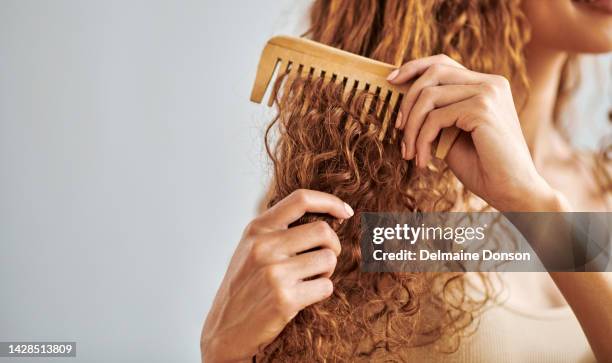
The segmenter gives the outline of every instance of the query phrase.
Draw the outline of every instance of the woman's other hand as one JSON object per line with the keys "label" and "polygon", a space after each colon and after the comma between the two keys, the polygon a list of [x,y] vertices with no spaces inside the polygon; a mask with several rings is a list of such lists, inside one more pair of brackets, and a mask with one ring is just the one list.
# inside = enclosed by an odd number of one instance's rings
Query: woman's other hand
{"label": "woman's other hand", "polygon": [[350,218],[353,214],[352,208],[335,196],[321,192],[309,190],[297,190],[252,221],[245,229],[205,322],[201,338],[202,358],[204,362],[249,362],[254,355],[273,340],[299,311],[306,307],[329,297],[333,291],[333,285],[329,278],[334,270],[341,247],[338,237],[334,231],[326,222],[320,221],[289,228],[290,224],[308,212],[325,213],[340,219]]}
{"label": "woman's other hand", "polygon": [[556,210],[562,202],[559,196],[537,172],[523,135],[514,103],[509,82],[503,76],[480,73],[469,70],[444,54],[412,60],[390,74],[388,79],[391,84],[400,84],[414,80],[401,104],[395,127],[404,131],[401,143],[402,157],[407,160],[414,159],[417,167],[425,167],[431,158],[432,145],[443,128],[455,126],[463,131],[447,155],[446,162],[462,183],[470,190],[498,210],[505,211]]}

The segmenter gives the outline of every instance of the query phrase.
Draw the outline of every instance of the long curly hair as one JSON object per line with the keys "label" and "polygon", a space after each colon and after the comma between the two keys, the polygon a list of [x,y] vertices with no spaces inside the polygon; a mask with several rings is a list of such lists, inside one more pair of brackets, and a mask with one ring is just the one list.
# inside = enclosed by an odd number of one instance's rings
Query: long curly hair
{"label": "long curly hair", "polygon": [[[466,194],[442,161],[433,161],[426,170],[420,170],[401,158],[398,146],[391,138],[378,139],[383,117],[368,114],[364,123],[359,120],[365,99],[376,95],[360,91],[349,100],[342,98],[342,85],[334,83],[326,84],[320,79],[297,79],[289,85],[282,75],[275,84],[278,113],[266,132],[266,147],[275,170],[267,206],[273,205],[299,187],[332,193],[351,205],[357,215],[341,224],[322,215],[305,215],[297,224],[323,219],[328,221],[340,238],[342,251],[332,278],[334,288],[333,297],[302,310],[273,342],[257,355],[257,361],[344,361],[401,360],[400,353],[410,347],[429,345],[450,353],[458,348],[462,337],[470,333],[479,313],[494,290],[487,278],[483,276],[479,298],[469,293],[470,285],[461,273],[367,273],[360,271],[360,212],[448,211],[457,207],[458,200],[466,200]],[[515,88],[528,88],[522,49],[528,39],[528,27],[517,0],[450,0],[316,0],[311,9],[311,27],[306,35],[312,39],[351,52],[396,65],[412,59],[442,53],[447,54],[474,71],[505,75]]]}

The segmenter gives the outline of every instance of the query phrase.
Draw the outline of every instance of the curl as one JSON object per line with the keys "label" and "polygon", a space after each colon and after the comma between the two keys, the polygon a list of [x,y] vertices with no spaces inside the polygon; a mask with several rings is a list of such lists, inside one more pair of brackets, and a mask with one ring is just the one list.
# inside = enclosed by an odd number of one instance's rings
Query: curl
{"label": "curl", "polygon": [[[322,219],[330,223],[340,238],[342,249],[333,277],[334,290],[333,297],[303,309],[286,327],[280,335],[257,356],[257,361],[343,361],[368,360],[380,353],[393,354],[409,347],[432,345],[441,351],[452,352],[459,348],[461,338],[474,332],[478,316],[495,291],[489,277],[481,274],[476,295],[468,293],[474,289],[461,273],[365,273],[360,270],[360,212],[450,211],[461,201],[467,204],[468,196],[442,161],[433,161],[424,171],[401,159],[398,145],[391,132],[379,139],[383,116],[368,115],[364,123],[359,121],[366,98],[379,102],[375,95],[361,91],[344,101],[341,85],[333,83],[324,85],[321,79],[298,79],[290,83],[281,76],[274,86],[278,113],[266,131],[266,149],[273,164],[274,176],[268,206],[273,205],[300,187],[332,193],[347,202],[357,211],[357,215],[341,224],[324,216],[309,213],[294,224],[300,224]],[[312,39],[355,53],[397,65],[412,59],[444,52],[472,70],[505,75],[516,88],[528,88],[522,51],[528,37],[528,31],[517,1],[407,1],[397,0],[375,1],[317,0],[312,7],[311,27],[307,33]]]}

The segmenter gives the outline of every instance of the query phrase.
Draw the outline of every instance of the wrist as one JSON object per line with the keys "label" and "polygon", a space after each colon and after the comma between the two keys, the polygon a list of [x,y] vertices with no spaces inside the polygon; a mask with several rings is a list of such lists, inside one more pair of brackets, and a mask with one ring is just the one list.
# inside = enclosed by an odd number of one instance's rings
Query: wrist
{"label": "wrist", "polygon": [[557,190],[553,188],[546,182],[542,178],[542,180],[538,188],[532,188],[533,192],[526,196],[520,211],[531,212],[567,212],[571,211],[571,207],[565,196]]}
{"label": "wrist", "polygon": [[202,339],[200,343],[201,351],[202,363],[252,363],[252,357],[238,357],[234,354],[228,355],[228,344],[225,344],[217,339],[213,337],[212,338]]}
{"label": "wrist", "polygon": [[525,188],[515,188],[513,193],[506,193],[505,198],[497,201],[496,205],[490,204],[495,208],[502,212],[567,212],[571,211],[571,207],[565,196],[550,186],[541,176],[537,175]]}

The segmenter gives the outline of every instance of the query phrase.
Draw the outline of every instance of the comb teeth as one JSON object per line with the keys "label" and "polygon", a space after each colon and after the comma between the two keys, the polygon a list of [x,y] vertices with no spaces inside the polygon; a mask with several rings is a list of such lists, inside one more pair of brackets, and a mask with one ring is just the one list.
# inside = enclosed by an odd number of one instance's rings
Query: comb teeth
{"label": "comb teeth", "polygon": [[[281,75],[285,74],[287,71],[289,66],[289,62],[285,60],[278,60],[278,74]],[[272,86],[272,91],[270,97],[268,101],[268,107],[272,107],[277,95],[276,94],[277,89],[273,87]],[[262,95],[258,97],[260,97],[260,103],[265,92],[265,88],[264,87]],[[271,80],[272,75],[271,73],[270,78]],[[274,67],[272,71],[273,73],[274,71]],[[252,90],[255,91],[255,88]],[[267,82],[269,83],[269,79]],[[266,87],[267,89],[267,84]]]}
{"label": "comb teeth", "polygon": [[[343,100],[348,103],[354,95],[362,91],[367,91],[376,95],[367,97],[359,118],[361,123],[365,123],[367,115],[373,112],[379,119],[383,119],[378,138],[382,141],[387,133],[392,116],[396,113],[399,103],[409,86],[405,84],[400,86],[389,84],[386,79],[387,75],[396,68],[392,65],[367,58],[350,53],[306,39],[278,36],[270,39],[263,50],[259,63],[250,99],[256,103],[261,103],[274,74],[278,74],[277,78],[287,74],[281,102],[285,102],[290,89],[297,77],[304,79],[314,79],[322,76],[324,86],[330,83],[343,84]],[[443,159],[458,135],[458,128],[443,129],[440,141],[436,149],[435,156]],[[273,87],[267,105],[272,106],[277,96],[277,91]],[[300,112],[303,116],[309,105],[307,98]],[[390,139],[395,140],[396,132],[394,128]],[[372,124],[368,127],[372,130],[376,127]]]}
{"label": "comb teeth", "polygon": [[[386,103],[387,107],[386,112],[384,116],[381,134],[378,139],[383,139],[390,122],[392,116],[395,112],[396,106],[398,107],[398,103],[400,94],[396,92],[392,92],[387,96],[390,100]],[[395,139],[395,134],[393,134],[391,139]]]}

